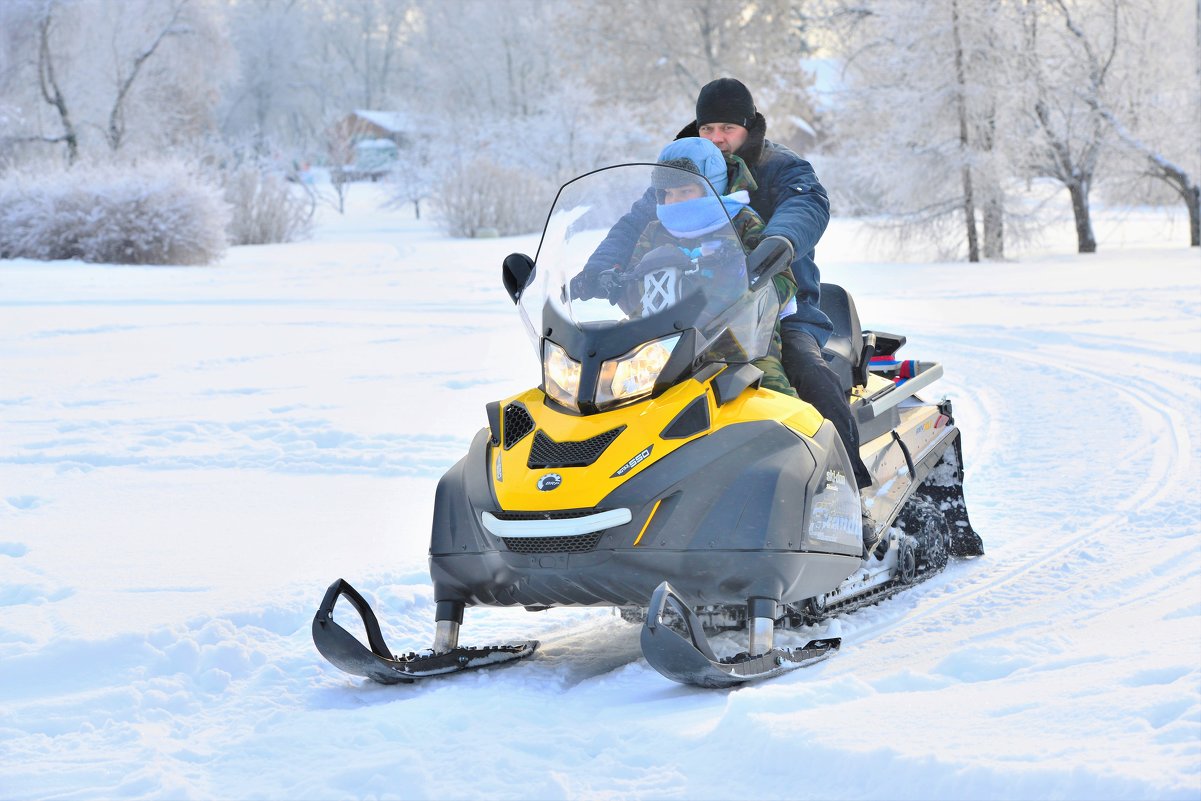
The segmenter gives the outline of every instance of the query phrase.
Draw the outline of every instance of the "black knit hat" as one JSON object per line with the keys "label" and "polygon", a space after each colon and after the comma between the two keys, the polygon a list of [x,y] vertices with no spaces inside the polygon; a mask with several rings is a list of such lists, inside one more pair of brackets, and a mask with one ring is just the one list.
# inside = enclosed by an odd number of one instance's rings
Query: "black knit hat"
{"label": "black knit hat", "polygon": [[736,79],[730,78],[719,78],[705,85],[699,92],[696,104],[696,122],[698,126],[717,122],[734,123],[748,128],[755,116],[756,110],[751,94],[745,85]]}

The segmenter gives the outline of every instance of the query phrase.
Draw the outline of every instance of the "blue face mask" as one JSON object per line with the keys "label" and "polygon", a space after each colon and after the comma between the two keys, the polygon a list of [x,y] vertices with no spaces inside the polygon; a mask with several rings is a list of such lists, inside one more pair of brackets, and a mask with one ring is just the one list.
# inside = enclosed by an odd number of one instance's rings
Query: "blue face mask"
{"label": "blue face mask", "polygon": [[712,195],[703,197],[672,204],[660,204],[656,206],[656,213],[659,220],[671,235],[681,238],[694,238],[714,231],[730,224],[730,220],[747,204],[727,196],[719,198]]}

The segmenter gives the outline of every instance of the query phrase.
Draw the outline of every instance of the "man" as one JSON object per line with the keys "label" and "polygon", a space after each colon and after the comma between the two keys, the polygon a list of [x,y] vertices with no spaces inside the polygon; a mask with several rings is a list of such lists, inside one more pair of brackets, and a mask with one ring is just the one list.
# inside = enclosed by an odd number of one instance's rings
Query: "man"
{"label": "man", "polygon": [[[811,165],[791,150],[765,138],[766,122],[745,85],[733,78],[719,78],[704,86],[697,95],[696,120],[680,131],[676,138],[699,136],[711,141],[724,153],[737,155],[746,163],[757,186],[750,193],[750,205],[767,223],[762,236],[783,236],[792,243],[796,257],[791,268],[797,284],[797,312],[781,321],[784,371],[802,399],[810,403],[836,427],[850,458],[858,486],[862,489],[875,483],[859,455],[858,428],[837,378],[820,353],[833,330],[832,322],[819,308],[820,274],[814,260],[815,248],[829,221],[829,200]],[[655,216],[653,196],[635,203],[593,255],[582,276],[584,281],[606,268],[626,262],[647,222]],[[879,535],[865,518],[864,535],[866,548],[874,547]]]}

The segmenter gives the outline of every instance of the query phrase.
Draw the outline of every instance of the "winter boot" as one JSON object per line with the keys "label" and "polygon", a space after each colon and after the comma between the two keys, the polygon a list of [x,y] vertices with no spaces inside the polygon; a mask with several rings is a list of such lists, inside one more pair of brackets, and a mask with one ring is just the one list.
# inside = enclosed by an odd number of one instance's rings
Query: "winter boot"
{"label": "winter boot", "polygon": [[[866,508],[861,505],[861,514],[862,536],[864,548],[863,558],[867,558],[871,554],[881,548],[881,544],[883,539],[884,529],[878,526]],[[881,550],[875,554],[879,559],[887,552],[887,543],[884,543]]]}

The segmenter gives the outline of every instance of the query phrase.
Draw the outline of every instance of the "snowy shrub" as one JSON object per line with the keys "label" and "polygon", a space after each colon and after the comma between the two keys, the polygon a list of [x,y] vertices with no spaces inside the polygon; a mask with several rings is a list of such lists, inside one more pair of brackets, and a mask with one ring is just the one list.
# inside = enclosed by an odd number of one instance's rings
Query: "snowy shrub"
{"label": "snowy shrub", "polygon": [[81,166],[38,172],[13,172],[0,179],[0,258],[27,258],[47,260],[76,259],[92,262],[126,264],[205,264],[217,258],[227,246],[225,230],[230,213],[217,188],[178,162],[155,162],[136,165]]}
{"label": "snowy shrub", "polygon": [[307,236],[311,230],[314,205],[310,197],[294,190],[293,186],[280,176],[262,172],[252,165],[244,165],[225,177],[225,197],[233,212],[228,231],[231,244],[236,245],[264,244],[293,241]]}
{"label": "snowy shrub", "polygon": [[528,233],[541,230],[554,195],[547,183],[527,171],[498,166],[482,158],[451,169],[433,192],[432,203],[447,234],[457,237],[474,237],[486,232],[504,236]]}

